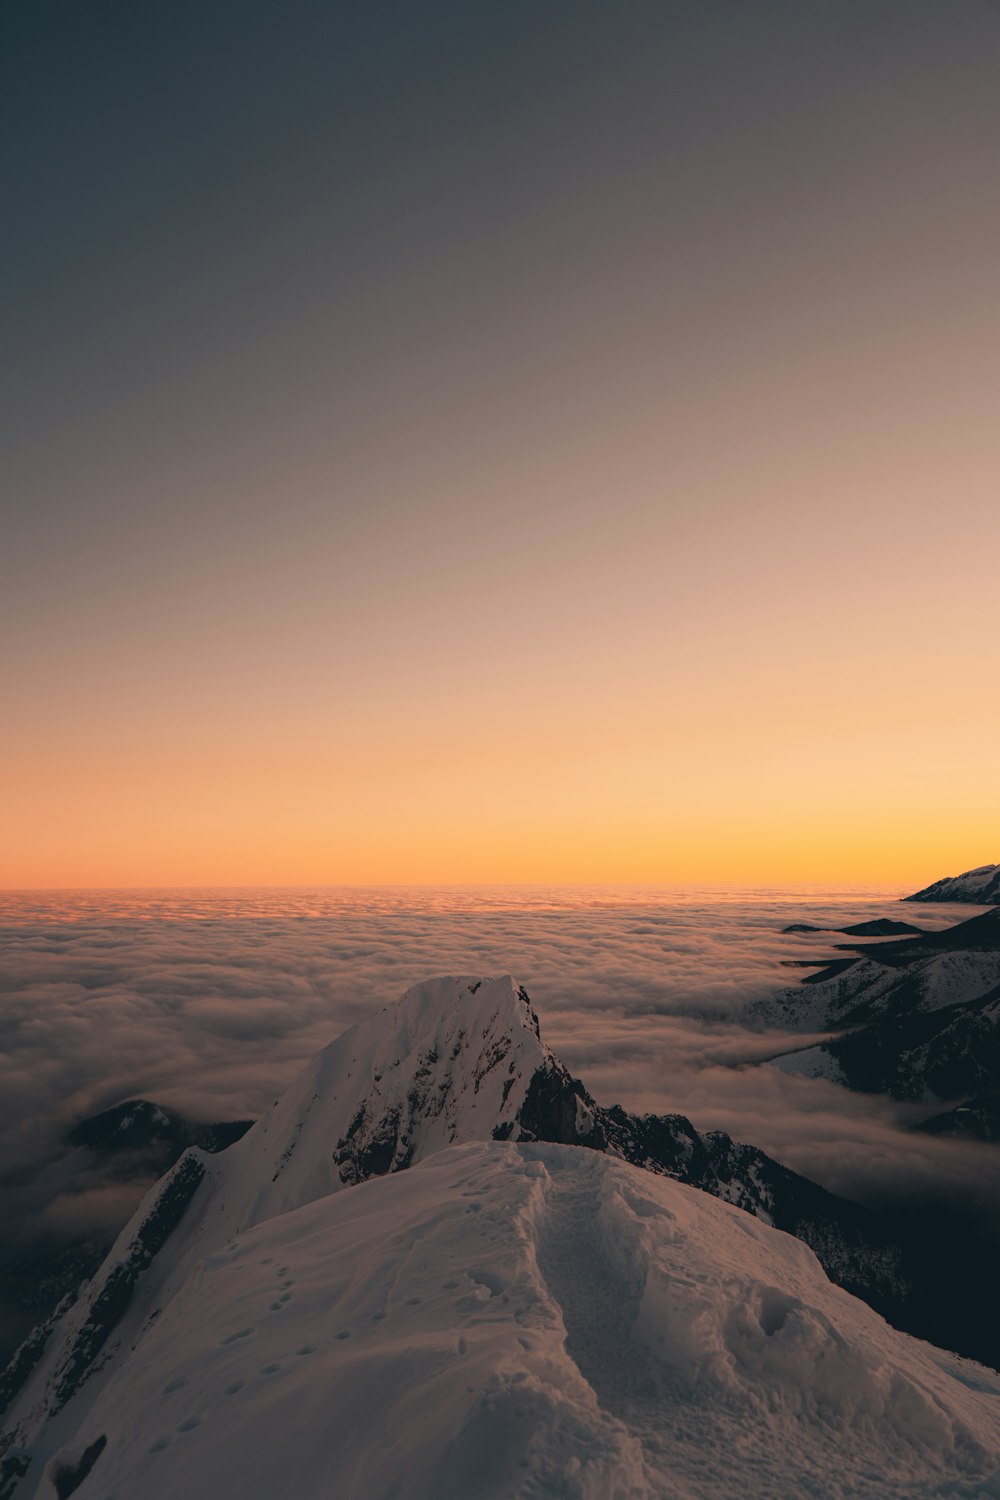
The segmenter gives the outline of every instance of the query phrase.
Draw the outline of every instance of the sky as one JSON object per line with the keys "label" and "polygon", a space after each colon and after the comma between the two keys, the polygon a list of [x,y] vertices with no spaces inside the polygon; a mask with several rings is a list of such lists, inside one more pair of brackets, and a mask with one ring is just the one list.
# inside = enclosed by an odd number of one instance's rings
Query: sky
{"label": "sky", "polygon": [[983,0],[705,0],[701,3],[321,3],[13,4],[0,10],[0,151],[5,213],[0,284],[0,720],[0,887],[426,882],[878,883],[900,890],[1000,857],[998,562],[1000,439],[1000,183],[996,169],[1000,8]]}

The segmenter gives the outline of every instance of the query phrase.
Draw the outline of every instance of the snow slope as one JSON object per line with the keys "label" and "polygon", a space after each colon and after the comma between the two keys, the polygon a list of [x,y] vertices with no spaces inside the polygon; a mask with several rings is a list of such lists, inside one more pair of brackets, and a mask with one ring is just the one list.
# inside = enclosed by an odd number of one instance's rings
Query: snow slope
{"label": "snow slope", "polygon": [[945,877],[904,899],[916,902],[957,902],[979,905],[1000,904],[1000,864],[982,866],[953,877]]}
{"label": "snow slope", "polygon": [[833,964],[829,978],[820,974],[806,982],[782,990],[747,1007],[746,1018],[753,1026],[813,1031],[849,1027],[940,1010],[975,1000],[1000,984],[1000,910],[992,910],[940,931],[880,944],[861,943],[837,945],[855,951],[857,958]]}
{"label": "snow slope", "polygon": [[[711,1197],[601,1154],[567,1146],[493,1142],[450,1147],[409,1171],[305,1204],[247,1230],[193,1269],[106,1384],[79,1427],[49,1464],[38,1493],[47,1500],[72,1492],[84,1500],[274,1500],[281,1495],[303,1500],[485,1500],[553,1496],[592,1500],[714,1497],[949,1497],[1000,1496],[1000,1377],[896,1333],[866,1306],[830,1284],[807,1247]],[[89,1452],[94,1467],[71,1491]]]}
{"label": "snow slope", "polygon": [[984,1100],[995,1087],[1000,1058],[1000,908],[993,908],[951,927],[876,946],[855,945],[860,957],[845,969],[756,1003],[749,1018],[756,1025],[780,1025],[785,1028],[838,1031],[843,1034],[775,1060],[780,1070],[831,1080],[866,1092],[887,1092],[898,1098],[933,1102]]}
{"label": "snow slope", "polygon": [[29,1338],[0,1378],[0,1410],[6,1409],[7,1439],[0,1439],[0,1500],[33,1487],[38,1470],[52,1452],[75,1433],[122,1363],[197,1271],[245,1232],[382,1174],[394,1175],[448,1147],[478,1141],[540,1141],[589,1147],[705,1190],[813,1244],[832,1277],[886,1311],[897,1311],[908,1287],[899,1270],[900,1253],[863,1209],[824,1191],[763,1154],[718,1132],[701,1135],[682,1115],[634,1116],[617,1107],[601,1108],[541,1042],[537,1018],[523,990],[508,976],[497,979],[440,978],[412,988],[400,1001],[347,1032],[317,1055],[284,1097],[238,1142],[218,1157],[191,1150],[149,1193],[101,1267],[71,1306],[63,1306]]}
{"label": "snow slope", "polygon": [[[866,1211],[790,1171],[759,1150],[717,1132],[700,1134],[683,1115],[633,1116],[618,1107],[601,1108],[545,1046],[527,995],[508,975],[498,979],[439,978],[414,987],[399,1001],[343,1035],[317,1055],[283,1098],[240,1140],[219,1157],[192,1151],[150,1192],[81,1296],[34,1332],[0,1377],[0,1412],[7,1411],[10,1447],[34,1454],[33,1464],[80,1421],[80,1407],[92,1401],[119,1356],[138,1337],[145,1322],[170,1300],[194,1266],[244,1230],[377,1175],[398,1172],[449,1145],[479,1140],[538,1140],[590,1147],[696,1186],[799,1236],[816,1249],[831,1277],[888,1314],[900,1316],[909,1287],[900,1269],[900,1251]],[[6,1448],[0,1441],[0,1479]]]}

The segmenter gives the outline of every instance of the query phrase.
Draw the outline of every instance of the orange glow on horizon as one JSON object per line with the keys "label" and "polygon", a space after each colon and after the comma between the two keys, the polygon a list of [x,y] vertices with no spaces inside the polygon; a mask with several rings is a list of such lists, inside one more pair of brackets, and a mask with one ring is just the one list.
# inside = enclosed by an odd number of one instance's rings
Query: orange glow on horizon
{"label": "orange glow on horizon", "polygon": [[283,735],[208,744],[203,729],[177,729],[165,745],[146,741],[74,751],[57,747],[7,770],[21,795],[7,816],[0,879],[4,887],[515,883],[793,885],[808,883],[912,887],[998,856],[989,832],[1000,827],[1000,793],[985,775],[988,753],[954,740],[949,720],[908,726],[915,749],[900,763],[898,733],[838,729],[824,716],[775,729],[768,712],[755,718],[745,710],[728,718],[724,707],[686,725],[682,716],[635,714],[620,725],[578,716],[576,722],[466,715],[459,726],[420,724],[406,736],[385,729],[292,746]]}
{"label": "orange glow on horizon", "polygon": [[[0,536],[0,887],[532,882],[915,885],[1000,857],[1000,198],[992,143],[1000,129],[995,7],[467,7],[438,32],[417,7],[402,7],[398,26],[360,6],[346,31],[337,7],[307,7],[296,26],[262,12],[228,34],[215,81],[198,40],[164,51],[126,27],[91,36],[72,6],[54,31],[42,15],[19,97],[20,201],[9,214],[12,264],[4,533]],[[54,44],[73,11],[96,72]]]}

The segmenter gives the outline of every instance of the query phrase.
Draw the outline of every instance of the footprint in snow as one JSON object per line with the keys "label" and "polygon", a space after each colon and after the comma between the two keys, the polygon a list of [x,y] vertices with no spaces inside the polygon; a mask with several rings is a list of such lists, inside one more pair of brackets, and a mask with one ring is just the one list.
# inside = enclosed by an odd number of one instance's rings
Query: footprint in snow
{"label": "footprint in snow", "polygon": [[188,1382],[187,1377],[176,1377],[169,1382],[163,1389],[163,1394],[171,1394],[187,1385]]}
{"label": "footprint in snow", "polygon": [[279,1372],[281,1368],[280,1364],[275,1362],[262,1367],[261,1374],[271,1374]]}
{"label": "footprint in snow", "polygon": [[177,1432],[185,1433],[193,1430],[201,1425],[201,1418],[196,1416],[192,1416],[177,1426]]}
{"label": "footprint in snow", "polygon": [[227,1345],[249,1336],[255,1332],[254,1327],[248,1327],[226,1336],[220,1342],[220,1346]]}
{"label": "footprint in snow", "polygon": [[224,1394],[229,1395],[234,1395],[240,1392],[244,1387],[246,1382],[242,1379],[237,1379],[230,1384],[225,1390]]}
{"label": "footprint in snow", "polygon": [[336,1335],[336,1340],[344,1340],[349,1339],[351,1335],[349,1330],[341,1330]]}
{"label": "footprint in snow", "polygon": [[148,1451],[152,1454],[164,1451],[170,1445],[170,1439],[166,1437],[161,1437],[151,1445]]}
{"label": "footprint in snow", "polygon": [[315,1346],[306,1345],[296,1351],[297,1356],[307,1356],[313,1354],[315,1351]]}

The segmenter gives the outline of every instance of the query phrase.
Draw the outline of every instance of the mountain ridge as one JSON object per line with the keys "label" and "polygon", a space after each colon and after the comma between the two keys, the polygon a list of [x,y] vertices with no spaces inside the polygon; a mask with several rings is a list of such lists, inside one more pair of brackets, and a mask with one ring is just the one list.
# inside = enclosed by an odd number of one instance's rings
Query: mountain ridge
{"label": "mountain ridge", "polygon": [[943,877],[930,885],[902,899],[911,902],[952,902],[982,905],[1000,905],[1000,864],[981,866],[958,875]]}
{"label": "mountain ridge", "polygon": [[699,1134],[684,1116],[638,1116],[599,1106],[541,1041],[538,1019],[525,992],[510,976],[485,980],[450,976],[413,987],[400,1001],[343,1034],[314,1057],[291,1088],[240,1140],[215,1157],[192,1147],[149,1194],[84,1293],[16,1356],[5,1380],[12,1425],[3,1461],[12,1485],[19,1454],[46,1457],[101,1391],[108,1372],[195,1273],[242,1233],[381,1176],[397,1175],[451,1147],[473,1143],[574,1145],[639,1166],[649,1173],[692,1185],[810,1241],[834,1278],[884,1304],[903,1293],[897,1250],[880,1236],[868,1214],[722,1133]]}
{"label": "mountain ridge", "polygon": [[260,1221],[201,1262],[94,1381],[88,1406],[53,1435],[36,1500],[215,1499],[238,1494],[242,1499],[393,1500],[434,1495],[435,1500],[658,1500],[695,1494],[707,1500],[742,1500],[748,1492],[788,1500],[819,1490],[830,1500],[967,1500],[1000,1492],[1000,1377],[890,1329],[871,1309],[828,1282],[807,1246],[708,1195],[600,1152],[540,1142],[487,1140],[449,1146],[413,1165]]}

